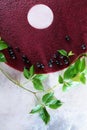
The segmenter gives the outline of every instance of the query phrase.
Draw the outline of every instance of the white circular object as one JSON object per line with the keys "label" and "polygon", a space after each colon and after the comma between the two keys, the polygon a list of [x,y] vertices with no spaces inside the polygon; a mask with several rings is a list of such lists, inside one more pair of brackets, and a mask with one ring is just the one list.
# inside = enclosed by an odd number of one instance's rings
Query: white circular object
{"label": "white circular object", "polygon": [[39,4],[34,6],[29,10],[27,17],[29,24],[33,27],[39,29],[44,29],[48,27],[52,24],[53,20],[54,17],[53,12],[49,7],[43,4]]}

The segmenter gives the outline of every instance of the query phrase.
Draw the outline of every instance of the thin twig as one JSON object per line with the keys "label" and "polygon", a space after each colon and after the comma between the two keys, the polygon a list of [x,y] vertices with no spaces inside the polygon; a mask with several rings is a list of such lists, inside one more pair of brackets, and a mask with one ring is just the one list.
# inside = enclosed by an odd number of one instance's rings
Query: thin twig
{"label": "thin twig", "polygon": [[48,92],[52,91],[56,88],[57,88],[59,84],[57,84],[47,90],[45,91]]}
{"label": "thin twig", "polygon": [[22,84],[24,85],[28,84],[31,80],[32,82],[32,79],[37,75],[35,74],[25,82]]}

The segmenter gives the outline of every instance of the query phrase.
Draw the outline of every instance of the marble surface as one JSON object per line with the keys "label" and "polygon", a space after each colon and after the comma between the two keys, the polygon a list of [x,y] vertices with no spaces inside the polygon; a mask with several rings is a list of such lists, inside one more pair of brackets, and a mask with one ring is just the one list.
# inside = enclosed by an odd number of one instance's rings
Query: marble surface
{"label": "marble surface", "polygon": [[[48,109],[49,112],[51,116],[51,120],[49,124],[47,125],[45,125],[39,117],[38,114],[34,115],[30,115],[28,114],[32,108],[33,108],[36,103],[36,101],[33,95],[32,94],[27,92],[20,88],[19,88],[11,82],[0,72],[0,130],[87,130],[87,100],[86,102],[87,96],[87,85],[83,86],[82,85],[78,85],[67,92],[62,92],[61,87],[60,85],[56,90],[55,88],[55,94],[57,98],[62,100],[64,103],[62,107],[57,110],[53,111],[55,110]],[[1,68],[2,67],[12,75],[14,79],[15,78],[21,80],[21,82],[23,82],[23,78],[21,73],[13,70],[6,65],[2,64],[0,64]],[[48,74],[48,78],[44,84],[49,87],[54,85],[57,81],[57,79],[58,73]],[[27,86],[27,87],[32,88],[32,84],[30,82]]]}

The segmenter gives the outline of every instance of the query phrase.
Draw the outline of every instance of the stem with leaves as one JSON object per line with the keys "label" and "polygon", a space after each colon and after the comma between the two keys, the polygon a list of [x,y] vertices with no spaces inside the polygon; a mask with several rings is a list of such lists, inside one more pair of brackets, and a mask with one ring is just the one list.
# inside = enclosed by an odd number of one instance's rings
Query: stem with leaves
{"label": "stem with leaves", "polygon": [[[43,74],[35,74],[34,68],[33,64],[28,71],[28,69],[24,68],[23,74],[24,76],[27,80],[26,82],[22,84],[18,81],[14,80],[10,75],[1,68],[0,69],[1,72],[12,82],[19,87],[30,93],[34,95],[38,102],[38,105],[37,105],[31,110],[30,114],[33,114],[38,113],[40,117],[45,123],[46,125],[50,120],[50,116],[47,110],[47,107],[52,109],[56,109],[62,106],[63,103],[55,97],[54,93],[54,89],[58,87],[60,83],[62,86],[62,90],[65,91],[73,86],[73,83],[78,82],[85,84],[86,82],[87,70],[85,57],[87,57],[87,54],[82,55],[82,58],[79,57],[74,64],[71,65],[64,71],[63,75],[59,75],[57,84],[50,88],[46,90],[45,89],[43,85],[43,81],[47,79],[47,75]],[[68,52],[62,49],[57,51],[62,55],[66,57],[70,60],[70,57],[74,55],[74,53],[72,51]],[[38,91],[34,92],[24,87],[28,82],[32,82],[34,89]],[[4,50],[4,49],[8,48],[8,46],[5,42],[0,39],[0,51]],[[0,53],[0,62],[6,62],[6,60],[5,56],[1,51]],[[40,93],[43,92],[45,93],[39,101],[37,94]]]}

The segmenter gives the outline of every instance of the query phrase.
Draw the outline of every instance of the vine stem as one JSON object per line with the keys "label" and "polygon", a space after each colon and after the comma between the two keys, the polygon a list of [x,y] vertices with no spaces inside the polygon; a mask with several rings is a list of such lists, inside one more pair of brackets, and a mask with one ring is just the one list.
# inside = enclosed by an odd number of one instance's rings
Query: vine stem
{"label": "vine stem", "polygon": [[36,75],[35,73],[29,80],[23,83],[23,85],[25,85],[31,81],[32,81],[32,80]]}
{"label": "vine stem", "polygon": [[59,84],[57,84],[47,90],[45,91],[47,92],[54,91],[54,89],[58,87]]}
{"label": "vine stem", "polygon": [[16,85],[25,90],[35,95],[37,93],[35,92],[34,92],[24,87],[23,86],[23,85],[19,83],[19,82],[14,80],[14,79],[10,77],[8,73],[7,73],[2,69],[0,67],[0,71],[12,82]]}

